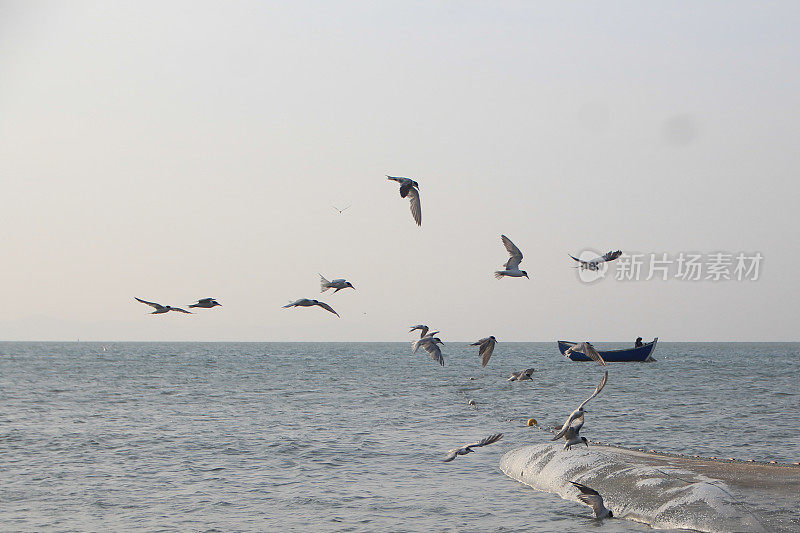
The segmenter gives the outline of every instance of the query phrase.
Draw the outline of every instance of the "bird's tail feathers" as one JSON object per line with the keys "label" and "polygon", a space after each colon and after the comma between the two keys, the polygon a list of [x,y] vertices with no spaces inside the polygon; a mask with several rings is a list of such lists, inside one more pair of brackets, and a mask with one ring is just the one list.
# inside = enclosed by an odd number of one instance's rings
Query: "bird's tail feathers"
{"label": "bird's tail feathers", "polygon": [[320,273],[320,283],[321,293],[323,293],[327,291],[330,287],[327,284],[330,282],[325,278]]}
{"label": "bird's tail feathers", "polygon": [[494,273],[494,277],[499,280],[500,279],[505,276],[504,275],[501,271],[497,271]]}

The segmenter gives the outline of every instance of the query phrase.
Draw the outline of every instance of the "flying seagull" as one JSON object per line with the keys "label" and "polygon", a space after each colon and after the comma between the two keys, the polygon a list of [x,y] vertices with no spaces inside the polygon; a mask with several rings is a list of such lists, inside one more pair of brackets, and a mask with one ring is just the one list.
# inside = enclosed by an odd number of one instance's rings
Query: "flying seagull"
{"label": "flying seagull", "polygon": [[[572,422],[565,432],[563,436],[565,440],[564,450],[569,450],[573,445],[584,444],[588,447],[588,441],[586,438],[579,435],[580,430],[584,424],[584,416],[582,414],[574,420]],[[560,427],[556,429],[561,429]]]}
{"label": "flying seagull", "polygon": [[170,311],[175,311],[188,314],[193,314],[190,312],[180,308],[174,307],[168,305],[166,306],[153,302],[146,301],[135,297],[135,300],[150,306],[156,310],[150,314],[161,314],[166,313]]}
{"label": "flying seagull", "polygon": [[187,307],[192,308],[212,308],[216,306],[222,306],[215,299],[211,298],[206,298],[198,300],[196,304],[191,304]]}
{"label": "flying seagull", "polygon": [[533,368],[529,368],[518,372],[512,372],[510,376],[506,381],[517,381],[532,380],[531,375],[535,370]]}
{"label": "flying seagull", "polygon": [[338,279],[334,279],[330,281],[320,274],[320,282],[321,292],[325,292],[329,289],[334,288],[334,294],[340,290],[347,288],[351,288],[355,290],[351,283],[342,278]]}
{"label": "flying seagull", "polygon": [[569,254],[568,255],[577,262],[579,263],[579,268],[594,271],[599,270],[601,263],[614,260],[621,256],[623,252],[619,251],[610,251],[603,255],[587,261],[581,260]]}
{"label": "flying seagull", "polygon": [[491,336],[481,339],[469,345],[471,346],[479,346],[479,354],[482,359],[482,366],[485,367],[488,363],[493,353],[494,348],[497,342],[495,336]]}
{"label": "flying seagull", "polygon": [[494,275],[498,280],[505,276],[512,277],[525,277],[529,279],[527,272],[518,268],[523,258],[523,254],[519,249],[509,238],[504,235],[501,235],[502,242],[510,256],[507,262],[503,265],[504,270],[496,271]]}
{"label": "flying seagull", "polygon": [[327,304],[323,302],[313,299],[307,299],[299,299],[286,305],[282,306],[283,308],[296,307],[303,307],[318,306],[334,314],[339,317],[338,313],[331,307]]}
{"label": "flying seagull", "polygon": [[438,362],[441,366],[445,366],[444,358],[439,347],[438,348],[437,343],[444,344],[438,337],[429,336],[425,336],[414,342],[412,346],[413,353],[417,353],[418,349],[421,347],[426,350],[434,361]]}
{"label": "flying seagull", "polygon": [[590,400],[599,394],[606,384],[608,380],[608,371],[605,371],[603,379],[592,394],[587,399],[582,402],[578,408],[571,413],[556,435],[554,436],[552,440],[557,440],[564,436],[567,431],[574,420],[580,417],[582,417],[585,412],[583,408]]}
{"label": "flying seagull", "polygon": [[501,439],[503,435],[502,433],[491,435],[477,442],[450,450],[445,458],[442,462],[448,462],[454,460],[459,455],[465,455],[474,451],[472,447],[480,447],[494,443]]}
{"label": "flying seagull", "polygon": [[340,214],[344,213],[343,212],[351,207],[349,204],[348,206],[342,209],[337,208],[339,207],[333,206],[332,207]]}
{"label": "flying seagull", "polygon": [[569,482],[579,489],[581,493],[578,497],[579,500],[592,508],[594,515],[594,517],[599,519],[613,517],[613,512],[605,507],[602,496],[595,490],[582,484],[571,481]]}
{"label": "flying seagull", "polygon": [[579,343],[568,348],[565,352],[565,356],[569,356],[573,352],[582,354],[599,363],[604,366],[607,366],[606,362],[604,361],[602,357],[594,348],[588,341]]}
{"label": "flying seagull", "polygon": [[402,198],[409,197],[411,212],[414,219],[417,225],[421,227],[421,208],[419,190],[419,184],[415,181],[405,177],[393,177],[387,175],[387,179],[400,183],[400,187],[399,191]]}

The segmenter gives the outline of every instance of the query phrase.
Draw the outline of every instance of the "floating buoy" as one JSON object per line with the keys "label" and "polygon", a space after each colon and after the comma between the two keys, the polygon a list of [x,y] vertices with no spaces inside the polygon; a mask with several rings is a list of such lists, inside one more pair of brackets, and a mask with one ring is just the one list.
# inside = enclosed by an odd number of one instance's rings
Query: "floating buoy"
{"label": "floating buoy", "polygon": [[535,418],[529,418],[527,421],[527,426],[534,426],[539,424]]}

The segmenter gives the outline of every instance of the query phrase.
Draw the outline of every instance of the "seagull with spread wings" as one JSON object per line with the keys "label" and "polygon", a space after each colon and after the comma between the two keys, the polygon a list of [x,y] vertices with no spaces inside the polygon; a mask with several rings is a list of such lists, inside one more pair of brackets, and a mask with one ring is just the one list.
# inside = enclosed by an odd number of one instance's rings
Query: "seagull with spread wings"
{"label": "seagull with spread wings", "polygon": [[419,184],[415,181],[405,177],[395,177],[387,175],[387,179],[400,183],[400,187],[399,191],[402,198],[408,197],[410,201],[410,207],[413,218],[417,225],[421,227],[421,221],[422,217],[421,212],[421,207],[419,191]]}
{"label": "seagull with spread wings", "polygon": [[523,258],[523,254],[519,249],[509,238],[504,235],[501,235],[501,240],[510,256],[506,263],[503,266],[504,270],[496,271],[494,275],[496,279],[500,279],[505,276],[512,277],[525,277],[529,279],[527,272],[518,268]]}
{"label": "seagull with spread wings", "polygon": [[607,365],[603,358],[589,342],[585,341],[572,346],[567,349],[564,354],[567,358],[573,352],[582,354],[604,366],[608,366]]}
{"label": "seagull with spread wings", "polygon": [[204,299],[199,299],[197,303],[188,305],[189,308],[212,308],[216,306],[221,306],[221,304],[217,302],[214,298],[202,298]]}
{"label": "seagull with spread wings", "polygon": [[445,366],[444,358],[439,347],[438,348],[437,343],[444,344],[438,337],[434,337],[429,335],[430,336],[425,336],[412,343],[412,353],[417,353],[418,349],[421,347],[430,354],[431,358],[442,366]]}
{"label": "seagull with spread wings", "polygon": [[158,303],[146,301],[139,298],[135,296],[135,300],[150,306],[156,310],[150,314],[161,314],[166,313],[170,311],[174,311],[187,314],[192,314],[191,312],[180,308],[174,307],[167,305],[165,306]]}
{"label": "seagull with spread wings", "polygon": [[470,346],[479,346],[479,354],[482,359],[482,366],[485,367],[488,363],[492,355],[497,341],[494,336],[490,336],[482,339],[470,344]]}
{"label": "seagull with spread wings", "polygon": [[594,513],[594,517],[600,519],[613,517],[613,512],[605,507],[602,496],[595,490],[580,483],[569,481],[572,484],[580,490],[581,494],[578,495],[578,499],[585,504],[591,507]]}
{"label": "seagull with spread wings", "polygon": [[313,299],[307,299],[299,299],[286,305],[282,306],[283,308],[296,307],[303,307],[318,306],[334,314],[339,317],[338,313],[330,306],[323,302]]}
{"label": "seagull with spread wings", "polygon": [[340,214],[344,214],[342,213],[351,207],[349,204],[348,206],[342,209],[337,208],[339,207],[333,206],[332,207]]}
{"label": "seagull with spread wings", "polygon": [[583,417],[585,412],[584,407],[587,403],[601,392],[608,380],[608,371],[605,371],[604,376],[600,383],[589,397],[581,403],[579,407],[571,413],[556,435],[554,436],[552,440],[557,440],[564,436],[569,429],[573,421],[580,417]]}
{"label": "seagull with spread wings", "polygon": [[[563,436],[565,440],[564,450],[569,450],[573,445],[584,444],[588,447],[588,440],[584,437],[580,436],[579,433],[584,424],[584,416],[582,414],[574,420],[572,422],[565,432]],[[560,429],[560,427],[556,429]]]}
{"label": "seagull with spread wings", "polygon": [[355,290],[354,286],[349,282],[342,278],[338,279],[328,280],[323,276],[319,274],[320,278],[320,282],[321,292],[324,292],[331,288],[335,289],[334,294],[340,290],[347,288],[351,288]]}
{"label": "seagull with spread wings", "polygon": [[491,435],[477,442],[457,448],[450,450],[445,458],[442,462],[448,462],[453,460],[460,455],[465,455],[474,451],[472,448],[485,446],[496,442],[502,438],[503,433]]}
{"label": "seagull with spread wings", "polygon": [[603,255],[587,261],[581,260],[570,254],[567,254],[578,263],[579,268],[587,270],[595,271],[599,270],[601,263],[615,260],[621,256],[623,252],[619,251],[610,251]]}

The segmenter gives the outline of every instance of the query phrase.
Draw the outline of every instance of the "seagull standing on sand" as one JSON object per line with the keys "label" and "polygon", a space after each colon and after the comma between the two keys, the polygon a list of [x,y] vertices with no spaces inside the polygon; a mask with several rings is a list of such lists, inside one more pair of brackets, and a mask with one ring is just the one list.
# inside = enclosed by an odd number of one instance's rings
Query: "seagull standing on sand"
{"label": "seagull standing on sand", "polygon": [[491,435],[477,442],[450,450],[445,458],[442,462],[448,462],[454,460],[459,455],[465,455],[474,451],[472,448],[476,447],[480,447],[494,443],[501,439],[503,435],[502,433]]}
{"label": "seagull standing on sand", "polygon": [[505,276],[512,277],[525,277],[529,279],[527,272],[519,269],[519,266],[523,258],[523,254],[515,244],[507,237],[505,235],[501,235],[501,240],[510,256],[509,260],[503,265],[504,270],[496,271],[495,274],[496,279],[500,279]]}
{"label": "seagull standing on sand", "polygon": [[414,342],[412,346],[413,353],[417,353],[418,349],[421,347],[428,352],[433,360],[437,362],[442,366],[445,364],[443,354],[442,356],[441,350],[437,345],[437,343],[444,344],[438,337],[429,336],[425,336]]}
{"label": "seagull standing on sand", "polygon": [[585,412],[583,408],[589,401],[599,394],[606,384],[608,380],[608,371],[605,371],[604,376],[600,383],[596,388],[592,395],[582,402],[578,408],[571,413],[565,422],[561,427],[560,431],[554,436],[552,440],[557,440],[564,436],[569,429],[573,421],[580,417],[583,417]]}
{"label": "seagull standing on sand", "polygon": [[623,252],[619,251],[610,251],[602,256],[586,261],[581,260],[569,254],[568,255],[577,262],[579,263],[579,268],[592,271],[598,271],[601,263],[614,260],[621,256]]}
{"label": "seagull standing on sand", "polygon": [[321,292],[325,292],[329,289],[334,288],[334,294],[340,290],[347,288],[351,288],[355,290],[351,283],[343,279],[334,279],[330,281],[320,274],[320,282]]}
{"label": "seagull standing on sand", "polygon": [[582,354],[586,356],[604,366],[607,366],[601,355],[595,350],[591,343],[587,341],[579,343],[568,348],[565,352],[565,356],[568,357],[573,352]]}
{"label": "seagull standing on sand", "polygon": [[569,482],[579,489],[581,493],[578,497],[579,500],[592,508],[594,515],[594,517],[600,519],[613,517],[613,512],[605,507],[602,496],[595,490],[582,484],[571,481]]}
{"label": "seagull standing on sand", "polygon": [[146,301],[135,297],[135,300],[150,306],[156,310],[150,314],[161,314],[166,313],[170,311],[174,311],[187,314],[193,314],[190,312],[180,308],[174,307],[168,305],[166,306],[153,302]]}
{"label": "seagull standing on sand", "polygon": [[411,213],[417,225],[421,227],[421,207],[419,191],[419,184],[415,181],[405,177],[393,177],[387,175],[387,179],[400,183],[400,187],[399,191],[402,198],[409,197]]}
{"label": "seagull standing on sand", "polygon": [[531,374],[536,370],[533,368],[529,368],[522,371],[516,372],[512,372],[510,376],[506,381],[517,381],[532,380]]}
{"label": "seagull standing on sand", "polygon": [[495,336],[491,336],[481,339],[469,345],[471,346],[479,346],[479,354],[482,359],[482,366],[485,367],[488,363],[493,353],[494,348],[497,342]]}
{"label": "seagull standing on sand", "polygon": [[307,299],[299,299],[286,305],[282,306],[283,308],[296,307],[303,307],[318,306],[334,314],[339,317],[338,313],[331,307],[327,304],[323,302],[313,299]]}
{"label": "seagull standing on sand", "polygon": [[215,299],[211,298],[206,298],[198,300],[196,304],[191,304],[187,307],[192,308],[212,308],[216,306],[222,306]]}

